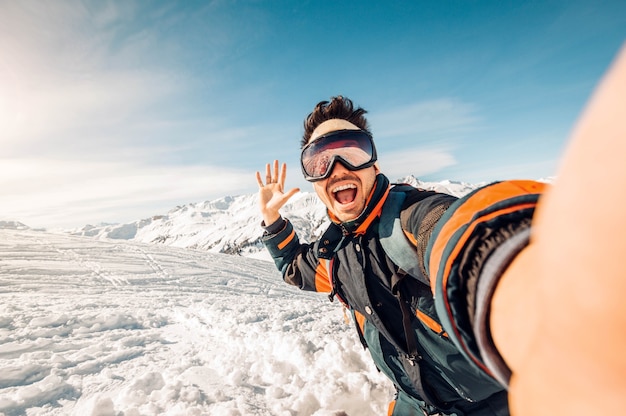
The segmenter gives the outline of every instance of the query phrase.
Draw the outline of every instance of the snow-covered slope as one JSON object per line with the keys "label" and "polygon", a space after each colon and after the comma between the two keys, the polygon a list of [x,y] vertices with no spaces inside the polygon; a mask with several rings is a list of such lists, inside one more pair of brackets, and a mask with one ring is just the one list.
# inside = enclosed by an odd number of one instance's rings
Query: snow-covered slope
{"label": "snow-covered slope", "polygon": [[390,382],[376,370],[360,343],[352,327],[345,322],[341,307],[319,294],[304,292],[285,284],[272,263],[249,258],[119,240],[100,241],[89,238],[27,230],[0,230],[0,415],[17,416],[214,415],[371,416],[383,414],[394,392]]}

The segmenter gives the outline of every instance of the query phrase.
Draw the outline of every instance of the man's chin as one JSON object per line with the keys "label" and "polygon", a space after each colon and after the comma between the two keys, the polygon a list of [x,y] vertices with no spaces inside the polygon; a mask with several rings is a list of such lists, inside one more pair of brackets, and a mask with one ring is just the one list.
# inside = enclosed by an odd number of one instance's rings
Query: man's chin
{"label": "man's chin", "polygon": [[362,211],[362,208],[358,207],[357,204],[353,202],[349,204],[340,204],[335,201],[334,208],[334,213],[337,218],[343,222],[351,221],[355,219],[359,216]]}

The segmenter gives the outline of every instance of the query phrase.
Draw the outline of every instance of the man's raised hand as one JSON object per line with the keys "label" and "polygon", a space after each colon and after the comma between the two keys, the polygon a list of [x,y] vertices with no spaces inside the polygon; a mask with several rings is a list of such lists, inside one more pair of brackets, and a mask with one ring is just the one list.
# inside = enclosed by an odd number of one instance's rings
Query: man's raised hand
{"label": "man's raised hand", "polygon": [[275,160],[272,167],[269,163],[266,166],[265,183],[263,180],[261,173],[257,171],[256,177],[259,187],[259,204],[265,225],[270,225],[280,218],[279,210],[293,195],[299,191],[299,188],[293,188],[285,193],[284,188],[286,173],[286,164],[283,163],[279,171],[279,161]]}

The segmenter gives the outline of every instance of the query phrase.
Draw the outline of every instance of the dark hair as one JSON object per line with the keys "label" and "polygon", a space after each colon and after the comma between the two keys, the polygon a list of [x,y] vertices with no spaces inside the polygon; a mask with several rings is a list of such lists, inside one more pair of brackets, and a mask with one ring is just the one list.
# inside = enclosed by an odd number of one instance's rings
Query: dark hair
{"label": "dark hair", "polygon": [[369,130],[369,124],[364,115],[367,111],[359,107],[355,109],[352,101],[342,96],[332,97],[330,101],[322,101],[317,104],[315,108],[306,118],[304,122],[304,132],[300,147],[304,147],[308,142],[314,130],[322,123],[331,119],[343,119],[353,124],[359,128],[371,134]]}

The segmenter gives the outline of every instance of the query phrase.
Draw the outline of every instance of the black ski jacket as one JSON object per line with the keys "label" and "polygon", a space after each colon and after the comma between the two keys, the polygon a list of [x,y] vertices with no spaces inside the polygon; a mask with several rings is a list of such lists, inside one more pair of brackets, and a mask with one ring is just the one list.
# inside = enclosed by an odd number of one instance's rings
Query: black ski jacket
{"label": "black ski jacket", "polygon": [[[385,252],[380,242],[378,224],[381,211],[389,193],[393,191],[385,175],[378,175],[376,184],[362,214],[355,220],[342,223],[333,221],[321,238],[311,244],[301,244],[290,222],[281,218],[266,228],[264,242],[286,282],[305,290],[328,293],[331,300],[337,298],[353,312],[361,341],[368,347],[377,366],[393,381],[397,388],[410,396],[426,411],[438,411],[450,414],[468,414],[501,415],[508,414],[505,387],[479,362],[474,362],[458,344],[457,338],[475,344],[474,334],[449,337],[449,331],[442,324],[437,312],[432,289],[417,279],[407,278]],[[419,267],[427,282],[430,278],[427,253],[432,244],[431,238],[436,226],[453,204],[458,204],[458,199],[447,194],[415,189],[406,199],[400,216],[405,230],[415,246],[421,263]],[[409,325],[415,336],[411,335],[403,324],[402,301],[410,311]],[[417,339],[417,355],[411,353],[411,338]]]}

